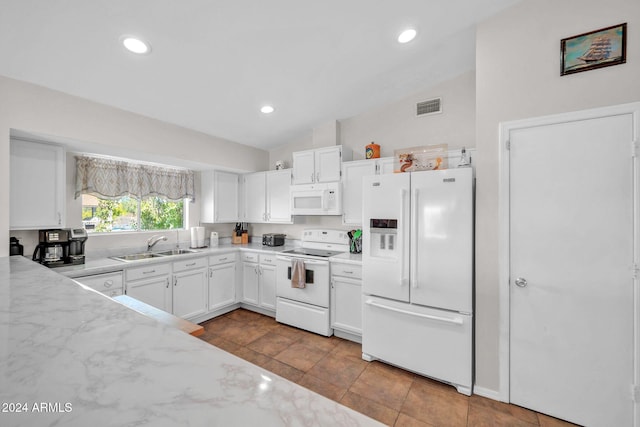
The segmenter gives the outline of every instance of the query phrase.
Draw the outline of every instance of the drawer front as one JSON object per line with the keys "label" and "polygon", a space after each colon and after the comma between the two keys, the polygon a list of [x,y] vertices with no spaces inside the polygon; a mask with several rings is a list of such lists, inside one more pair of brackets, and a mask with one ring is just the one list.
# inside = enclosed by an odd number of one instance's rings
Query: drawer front
{"label": "drawer front", "polygon": [[76,278],[75,280],[98,291],[105,293],[111,291],[119,290],[121,293],[123,288],[123,279],[122,272],[115,273],[110,273]]}
{"label": "drawer front", "polygon": [[125,276],[127,281],[130,281],[171,274],[171,267],[170,263],[160,263],[158,264],[152,264],[150,265],[132,268],[125,269]]}
{"label": "drawer front", "polygon": [[236,254],[237,253],[233,252],[231,253],[227,253],[214,255],[209,257],[209,264],[210,266],[228,263],[237,261],[236,260]]}
{"label": "drawer front", "polygon": [[414,372],[465,387],[472,387],[472,316],[430,308],[364,295],[363,300],[363,331],[362,352],[374,357]]}
{"label": "drawer front", "polygon": [[269,254],[260,254],[259,259],[260,264],[263,264],[276,265],[276,259],[275,255]]}
{"label": "drawer front", "polygon": [[242,261],[249,262],[256,262],[256,264],[259,260],[259,254],[257,253],[245,252],[243,253],[242,254]]}
{"label": "drawer front", "polygon": [[340,276],[353,278],[358,279],[362,279],[362,266],[358,265],[351,264],[335,263],[331,263],[331,274],[334,276]]}
{"label": "drawer front", "polygon": [[179,261],[175,261],[173,264],[173,271],[176,272],[201,268],[207,268],[207,258],[191,258]]}

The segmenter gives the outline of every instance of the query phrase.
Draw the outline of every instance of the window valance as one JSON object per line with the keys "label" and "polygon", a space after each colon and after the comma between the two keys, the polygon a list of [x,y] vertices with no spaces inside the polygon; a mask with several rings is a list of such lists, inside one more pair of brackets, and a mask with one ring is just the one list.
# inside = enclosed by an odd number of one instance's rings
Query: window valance
{"label": "window valance", "polygon": [[76,186],[75,199],[82,194],[92,194],[104,198],[118,198],[128,195],[142,199],[146,197],[157,196],[175,201],[185,199],[195,200],[194,171],[168,168],[143,164],[139,164],[118,160],[85,156],[76,156]]}

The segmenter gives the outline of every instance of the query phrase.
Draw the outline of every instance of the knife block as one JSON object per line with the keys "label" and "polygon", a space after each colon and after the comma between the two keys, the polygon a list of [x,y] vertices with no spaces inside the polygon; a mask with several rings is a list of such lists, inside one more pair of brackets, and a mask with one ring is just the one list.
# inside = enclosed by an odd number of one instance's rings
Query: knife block
{"label": "knife block", "polygon": [[235,232],[232,236],[232,244],[241,244],[242,242],[242,235],[236,235]]}

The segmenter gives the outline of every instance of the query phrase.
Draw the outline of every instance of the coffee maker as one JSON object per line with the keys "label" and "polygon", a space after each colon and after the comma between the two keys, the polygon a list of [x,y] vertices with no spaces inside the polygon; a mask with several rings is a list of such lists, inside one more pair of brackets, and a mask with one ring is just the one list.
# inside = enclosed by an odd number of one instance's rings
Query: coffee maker
{"label": "coffee maker", "polygon": [[39,243],[36,247],[32,259],[48,267],[57,267],[67,265],[84,264],[85,259],[84,252],[84,244],[87,239],[87,235],[85,229],[46,229],[44,230],[39,230]]}
{"label": "coffee maker", "polygon": [[76,229],[69,229],[69,245],[68,264],[76,265],[85,263],[85,243],[88,238],[87,231],[83,228]]}

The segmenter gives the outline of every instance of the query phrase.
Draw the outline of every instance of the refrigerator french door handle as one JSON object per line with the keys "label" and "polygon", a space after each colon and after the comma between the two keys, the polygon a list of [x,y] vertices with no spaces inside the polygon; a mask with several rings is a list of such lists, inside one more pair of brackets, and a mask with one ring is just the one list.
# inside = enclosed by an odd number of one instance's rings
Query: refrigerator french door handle
{"label": "refrigerator french door handle", "polygon": [[375,307],[399,313],[416,317],[425,318],[431,320],[454,324],[459,325],[463,325],[464,321],[460,318],[450,318],[431,315],[413,312],[392,307],[376,303],[372,300],[366,300],[365,304]]}
{"label": "refrigerator french door handle", "polygon": [[410,251],[411,255],[410,262],[410,273],[411,287],[415,289],[418,287],[417,273],[418,245],[417,246],[418,238],[418,197],[419,189],[412,189],[411,208],[411,235],[415,237],[411,239],[411,247]]}
{"label": "refrigerator french door handle", "polygon": [[[404,275],[407,273],[404,268],[405,259],[406,255],[404,239],[408,237],[408,233],[404,232],[404,224],[403,226],[401,250],[401,256],[402,274],[400,284],[401,287],[405,286],[409,284],[409,279]],[[405,223],[404,222],[405,212],[405,205],[407,189],[401,189],[401,208],[400,212],[401,224]],[[400,242],[396,242],[397,245]]]}

